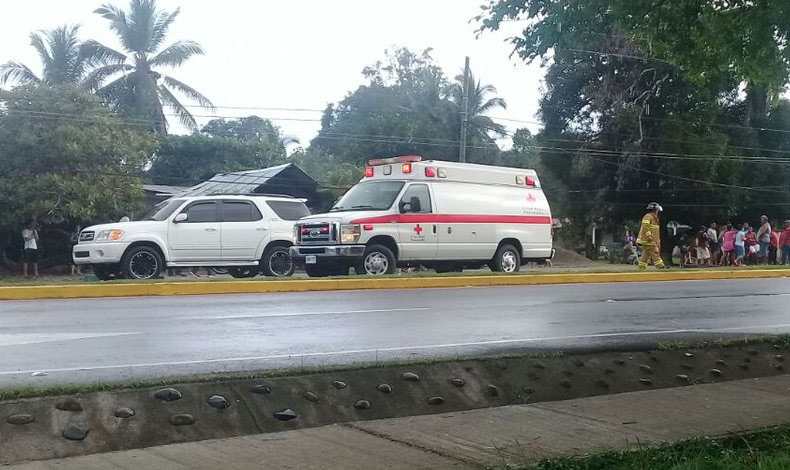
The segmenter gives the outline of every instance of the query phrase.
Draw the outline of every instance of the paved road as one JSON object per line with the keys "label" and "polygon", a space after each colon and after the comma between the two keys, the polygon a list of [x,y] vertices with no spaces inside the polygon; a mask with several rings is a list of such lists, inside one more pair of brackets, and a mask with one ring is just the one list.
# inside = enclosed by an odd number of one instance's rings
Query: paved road
{"label": "paved road", "polygon": [[446,357],[534,350],[607,349],[636,347],[679,339],[719,338],[723,335],[790,332],[790,279],[762,279],[722,281],[694,281],[638,284],[605,284],[405,290],[390,290],[210,296],[8,302],[0,302],[0,385],[51,384],[58,382],[80,382],[308,365],[329,365],[377,360]]}

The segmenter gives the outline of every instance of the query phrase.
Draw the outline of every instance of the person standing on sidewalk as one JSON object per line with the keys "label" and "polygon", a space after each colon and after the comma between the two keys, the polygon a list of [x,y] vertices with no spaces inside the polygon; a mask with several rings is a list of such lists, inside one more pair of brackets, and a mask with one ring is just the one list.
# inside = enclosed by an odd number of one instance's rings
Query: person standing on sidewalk
{"label": "person standing on sidewalk", "polygon": [[781,262],[780,264],[786,265],[790,264],[790,220],[784,220],[784,230],[780,236],[778,247],[782,254]]}
{"label": "person standing on sidewalk", "polygon": [[742,227],[735,235],[734,243],[735,247],[735,266],[743,266],[745,258],[745,242],[746,236],[748,232],[748,224],[744,223]]}
{"label": "person standing on sidewalk", "polygon": [[778,227],[774,227],[771,234],[771,243],[769,249],[769,264],[775,265],[777,264],[781,264],[781,250],[779,247],[779,243],[781,232]]}
{"label": "person standing on sidewalk", "polygon": [[29,265],[32,265],[34,278],[39,278],[38,263],[38,245],[39,237],[37,224],[35,220],[30,220],[22,231],[22,235],[24,243],[23,266],[23,274],[25,278],[29,277]]}
{"label": "person standing on sidewalk", "polygon": [[719,259],[721,255],[718,232],[718,228],[716,222],[710,224],[709,228],[707,230],[707,234],[709,246],[710,258],[709,266],[713,266],[719,264]]}
{"label": "person standing on sidewalk", "polygon": [[638,267],[646,270],[648,265],[651,261],[657,269],[664,269],[665,266],[660,254],[660,232],[659,213],[664,210],[657,202],[651,202],[646,208],[648,212],[643,216],[639,233],[636,243],[641,246],[643,251]]}
{"label": "person standing on sidewalk", "polygon": [[769,256],[769,249],[771,241],[771,236],[772,230],[767,216],[764,214],[761,218],[761,224],[756,236],[759,243],[759,252],[760,262],[764,265],[768,264]]}

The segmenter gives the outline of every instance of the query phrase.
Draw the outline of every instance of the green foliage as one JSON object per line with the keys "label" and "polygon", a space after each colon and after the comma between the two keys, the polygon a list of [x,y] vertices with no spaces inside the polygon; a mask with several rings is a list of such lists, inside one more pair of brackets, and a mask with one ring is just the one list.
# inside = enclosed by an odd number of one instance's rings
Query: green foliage
{"label": "green foliage", "polygon": [[179,8],[172,13],[158,9],[155,0],[130,0],[128,12],[107,3],[94,11],[108,20],[112,29],[126,53],[118,51],[93,40],[84,42],[84,50],[92,59],[91,64],[96,66],[86,78],[86,85],[93,89],[116,110],[128,118],[135,119],[148,125],[153,131],[166,134],[167,120],[164,111],[166,107],[174,112],[180,123],[189,129],[196,130],[197,124],[192,114],[176,95],[181,94],[206,109],[214,110],[210,100],[185,83],[161,72],[161,68],[178,67],[195,55],[203,55],[203,49],[195,41],[181,41],[162,47],[169,30],[179,13]]}
{"label": "green foliage", "polygon": [[[434,63],[430,48],[418,54],[403,47],[387,52],[386,60],[365,68],[362,75],[369,81],[335,105],[328,106],[323,115],[321,130],[310,146],[341,157],[360,166],[370,158],[417,154],[434,159],[457,161],[461,118],[460,99],[462,95],[458,85],[449,83],[440,67]],[[470,88],[471,122],[468,155],[469,161],[492,162],[499,150],[489,133],[502,133],[503,129],[483,114],[504,105],[504,100],[490,95],[497,93],[494,87],[473,80],[474,88]]]}
{"label": "green foliage", "polygon": [[362,166],[351,163],[342,158],[327,153],[319,149],[311,149],[305,150],[300,148],[289,156],[288,160],[296,165],[318,182],[321,202],[317,210],[325,211],[331,207],[332,202],[336,200],[352,186],[361,180],[364,172]]}
{"label": "green foliage", "polygon": [[166,136],[161,138],[161,142],[148,174],[157,184],[184,185],[192,185],[206,180],[219,173],[258,169],[286,163],[286,152],[281,142],[276,138],[261,141],[251,140],[241,140],[231,137],[214,137],[207,135],[194,134],[187,136]]}
{"label": "green foliage", "polygon": [[21,84],[34,84],[45,83],[50,85],[77,84],[82,81],[89,68],[89,58],[78,38],[79,25],[69,26],[65,25],[54,29],[41,32],[34,32],[30,34],[30,43],[36,50],[42,63],[43,73],[41,79],[32,70],[22,63],[10,61],[0,66],[0,86],[9,81],[15,81]]}
{"label": "green foliage", "polygon": [[6,106],[0,113],[0,191],[3,195],[3,208],[0,212],[0,231],[17,231],[27,218],[35,217],[44,224],[101,222],[131,213],[142,202],[141,173],[157,145],[154,138],[138,128],[124,125],[94,96],[82,92],[73,87],[20,86],[0,96]]}

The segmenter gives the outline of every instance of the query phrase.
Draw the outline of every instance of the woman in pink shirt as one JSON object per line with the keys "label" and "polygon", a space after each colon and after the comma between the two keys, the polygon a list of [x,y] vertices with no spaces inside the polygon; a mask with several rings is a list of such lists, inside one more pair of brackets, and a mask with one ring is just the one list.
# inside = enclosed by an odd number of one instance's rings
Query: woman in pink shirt
{"label": "woman in pink shirt", "polygon": [[723,237],[722,250],[724,253],[724,265],[731,265],[733,261],[733,256],[735,249],[735,238],[736,232],[733,228],[732,224],[727,224],[726,231]]}

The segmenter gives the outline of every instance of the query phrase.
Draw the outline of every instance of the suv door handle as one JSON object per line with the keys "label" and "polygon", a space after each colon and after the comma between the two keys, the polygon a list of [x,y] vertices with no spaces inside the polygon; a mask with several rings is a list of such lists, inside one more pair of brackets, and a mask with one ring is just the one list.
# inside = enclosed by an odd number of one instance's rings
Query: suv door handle
{"label": "suv door handle", "polygon": [[214,228],[208,227],[210,228],[205,228],[205,231],[210,232],[216,232],[217,230],[218,229]]}
{"label": "suv door handle", "polygon": [[268,229],[263,227],[259,227],[258,229],[257,227],[257,231],[267,231]]}

